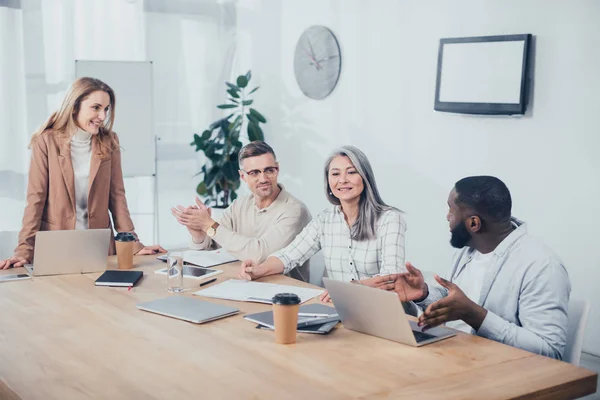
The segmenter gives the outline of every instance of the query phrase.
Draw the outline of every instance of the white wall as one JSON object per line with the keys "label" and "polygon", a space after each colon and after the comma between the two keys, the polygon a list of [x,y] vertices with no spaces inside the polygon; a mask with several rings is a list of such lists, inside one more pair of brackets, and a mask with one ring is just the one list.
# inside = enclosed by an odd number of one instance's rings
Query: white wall
{"label": "white wall", "polygon": [[[493,174],[505,181],[513,195],[514,215],[529,222],[529,232],[542,238],[566,263],[572,282],[572,297],[591,300],[592,309],[584,349],[600,355],[600,315],[600,291],[595,289],[600,278],[600,255],[595,249],[600,235],[596,228],[600,223],[597,200],[600,196],[600,159],[594,156],[600,147],[600,115],[597,96],[600,91],[600,2],[594,0],[571,2],[556,0],[433,1],[287,0],[243,0],[238,3],[238,68],[251,68],[261,87],[254,105],[270,120],[265,127],[266,137],[281,158],[282,180],[293,193],[305,201],[314,214],[327,205],[323,194],[322,165],[327,153],[339,144],[353,144],[364,150],[372,161],[384,199],[408,212],[407,256],[416,266],[429,271],[447,271],[452,250],[448,242],[446,197],[456,180],[468,175]],[[438,43],[441,37],[531,33],[535,36],[535,76],[533,100],[525,117],[479,117],[433,112]],[[292,74],[295,43],[304,29],[314,24],[325,24],[337,34],[342,50],[342,74],[336,90],[322,102],[303,97]]]}

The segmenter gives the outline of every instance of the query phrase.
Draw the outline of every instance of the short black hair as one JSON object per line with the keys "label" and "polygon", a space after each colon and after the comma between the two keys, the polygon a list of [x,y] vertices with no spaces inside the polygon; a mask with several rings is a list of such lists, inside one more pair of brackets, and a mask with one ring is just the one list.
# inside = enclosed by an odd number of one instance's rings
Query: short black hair
{"label": "short black hair", "polygon": [[241,169],[242,161],[247,158],[259,156],[265,154],[272,154],[274,159],[277,159],[274,151],[268,144],[263,141],[258,140],[249,143],[240,150],[238,154],[238,161]]}
{"label": "short black hair", "polygon": [[455,185],[455,189],[457,193],[456,203],[468,206],[478,213],[498,222],[503,222],[509,220],[511,216],[512,201],[510,193],[506,185],[498,178],[491,176],[471,176],[459,180]]}

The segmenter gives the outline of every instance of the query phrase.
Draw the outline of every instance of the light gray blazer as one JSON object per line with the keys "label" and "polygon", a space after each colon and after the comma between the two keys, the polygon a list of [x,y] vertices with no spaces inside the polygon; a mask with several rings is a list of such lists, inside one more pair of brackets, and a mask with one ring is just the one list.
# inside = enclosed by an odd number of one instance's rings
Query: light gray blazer
{"label": "light gray blazer", "polygon": [[[570,291],[570,281],[566,270],[561,260],[547,247],[535,238],[527,234],[526,224],[512,217],[512,222],[518,227],[502,241],[493,252],[494,264],[490,267],[485,276],[480,297],[477,303],[489,312],[476,334],[493,340],[538,354],[561,360],[566,343],[568,320],[567,314]],[[474,249],[466,247],[456,253],[450,275],[450,281],[471,259]],[[429,285],[429,296],[417,305],[424,309],[434,302],[446,296],[448,292],[444,287]]]}

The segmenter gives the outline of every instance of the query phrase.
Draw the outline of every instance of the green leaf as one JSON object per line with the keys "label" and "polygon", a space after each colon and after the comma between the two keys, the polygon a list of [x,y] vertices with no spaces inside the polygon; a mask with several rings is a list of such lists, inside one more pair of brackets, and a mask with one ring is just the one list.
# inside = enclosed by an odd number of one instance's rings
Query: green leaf
{"label": "green leaf", "polygon": [[246,114],[246,116],[248,120],[257,124],[261,123],[260,122],[256,117],[251,114]]}
{"label": "green leaf", "polygon": [[239,75],[237,79],[237,84],[240,88],[244,88],[246,87],[248,83],[248,79],[243,75]]}
{"label": "green leaf", "polygon": [[237,86],[229,82],[225,82],[225,83],[231,90],[236,91],[236,92],[240,90],[241,89]]}
{"label": "green leaf", "polygon": [[[241,115],[238,115],[234,121],[229,125],[229,129],[233,136],[236,133],[240,125],[241,125],[242,117]],[[239,137],[239,132],[236,138]]]}
{"label": "green leaf", "polygon": [[247,131],[248,137],[251,142],[258,140],[260,140],[259,138],[259,134],[257,129],[258,125],[253,122],[249,122],[248,126],[247,127]]}
{"label": "green leaf", "polygon": [[268,122],[267,121],[264,116],[254,109],[252,108],[249,109],[250,114],[251,114],[255,117],[261,122],[264,123]]}
{"label": "green leaf", "polygon": [[194,139],[190,144],[190,146],[196,146],[197,148],[196,152],[197,151],[199,150],[199,146],[202,140],[198,134],[194,133]]}
{"label": "green leaf", "polygon": [[212,130],[213,130],[220,126],[222,119],[220,119],[216,121],[211,124],[209,129]]}
{"label": "green leaf", "polygon": [[205,141],[209,139],[211,137],[212,133],[213,132],[209,130],[205,130],[202,135],[201,140]]}
{"label": "green leaf", "polygon": [[238,106],[234,104],[220,104],[222,105],[218,105],[217,108],[222,109],[228,109],[237,108]]}
{"label": "green leaf", "polygon": [[227,93],[231,95],[233,98],[237,98],[239,99],[240,97],[237,91],[236,91],[232,89],[228,90]]}
{"label": "green leaf", "polygon": [[240,102],[232,98],[228,98],[228,100],[236,104],[240,104],[238,103]]}
{"label": "green leaf", "polygon": [[225,177],[230,181],[234,181],[239,178],[238,170],[236,165],[231,162],[227,162],[223,167],[223,172]]}
{"label": "green leaf", "polygon": [[210,170],[205,176],[204,181],[206,188],[212,188],[218,178],[218,175],[220,175],[220,170],[218,166],[213,166]]}
{"label": "green leaf", "polygon": [[196,189],[196,191],[199,195],[204,196],[208,194],[208,193],[205,182],[203,181],[199,183]]}
{"label": "green leaf", "polygon": [[256,125],[257,132],[257,140],[265,141],[264,140],[264,134],[262,130],[259,125]]}
{"label": "green leaf", "polygon": [[246,78],[248,82],[250,81],[251,77],[251,70],[249,70],[245,75]]}
{"label": "green leaf", "polygon": [[253,100],[244,100],[243,102],[242,100],[242,105],[247,106],[252,104],[253,102]]}
{"label": "green leaf", "polygon": [[256,87],[249,92],[248,95],[253,93],[259,89],[259,86]]}

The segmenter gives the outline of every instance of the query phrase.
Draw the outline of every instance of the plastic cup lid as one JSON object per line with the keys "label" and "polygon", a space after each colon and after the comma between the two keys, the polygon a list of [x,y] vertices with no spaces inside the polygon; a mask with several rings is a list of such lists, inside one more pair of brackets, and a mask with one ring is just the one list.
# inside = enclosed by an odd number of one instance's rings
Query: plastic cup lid
{"label": "plastic cup lid", "polygon": [[275,295],[272,299],[272,303],[274,304],[285,305],[294,305],[302,303],[300,298],[297,294],[291,293],[280,293]]}
{"label": "plastic cup lid", "polygon": [[115,240],[117,241],[126,242],[134,241],[136,240],[134,235],[130,232],[120,232],[115,236]]}

